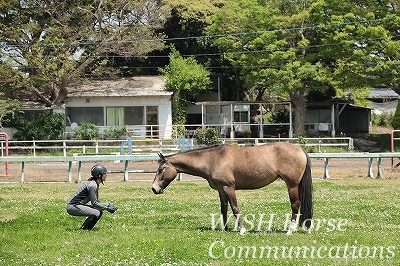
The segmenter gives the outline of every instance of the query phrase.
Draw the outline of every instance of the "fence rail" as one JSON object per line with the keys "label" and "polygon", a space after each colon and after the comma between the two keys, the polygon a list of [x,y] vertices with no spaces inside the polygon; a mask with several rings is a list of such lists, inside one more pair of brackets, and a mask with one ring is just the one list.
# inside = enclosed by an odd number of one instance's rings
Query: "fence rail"
{"label": "fence rail", "polygon": [[[37,156],[39,152],[52,152],[61,153],[64,157],[74,155],[72,154],[87,155],[114,154],[145,154],[162,152],[166,153],[171,152],[178,152],[182,144],[179,139],[139,139],[131,138],[132,150],[128,151],[127,146],[127,139],[111,140],[49,140],[43,141],[39,140],[29,141],[16,141],[12,140],[8,141],[8,148],[9,154],[30,155]],[[353,139],[349,137],[340,137],[338,138],[248,138],[226,139],[219,139],[224,143],[235,143],[238,145],[260,145],[273,142],[282,141],[286,141],[308,147],[315,147],[318,152],[322,152],[324,147],[342,147],[350,151],[353,150]],[[194,147],[201,147],[201,145],[197,145],[194,138],[186,140]],[[2,144],[0,148],[3,152],[4,147]]]}
{"label": "fence rail", "polygon": [[[25,162],[64,162],[68,163],[68,182],[72,182],[72,162],[78,163],[78,182],[81,182],[81,170],[82,162],[107,161],[124,161],[124,169],[120,172],[124,172],[124,182],[129,180],[128,174],[129,172],[128,166],[129,162],[140,161],[151,161],[158,160],[158,155],[96,155],[92,156],[19,156],[8,156],[0,157],[0,163],[15,162],[21,162],[21,183],[24,183]],[[328,168],[330,158],[347,158],[351,159],[358,158],[364,158],[368,159],[368,173],[367,177],[374,178],[372,171],[372,165],[373,159],[377,159],[378,171],[377,178],[383,177],[381,162],[382,158],[400,158],[400,153],[396,152],[389,152],[385,153],[309,153],[309,157],[324,159],[325,163],[324,170],[324,174],[323,178],[326,179],[330,178]]]}

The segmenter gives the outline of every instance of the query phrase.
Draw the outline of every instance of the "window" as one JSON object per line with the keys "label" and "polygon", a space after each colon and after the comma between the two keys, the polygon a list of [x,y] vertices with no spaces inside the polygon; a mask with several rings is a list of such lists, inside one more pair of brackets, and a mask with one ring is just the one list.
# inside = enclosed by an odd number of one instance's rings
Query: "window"
{"label": "window", "polygon": [[104,120],[103,107],[72,107],[74,108],[68,107],[70,108],[66,108],[67,122],[67,126],[71,123],[75,122],[79,124],[84,121],[88,123],[91,123],[100,126],[104,125]]}
{"label": "window", "polygon": [[157,125],[158,123],[158,107],[156,106],[147,106],[146,109],[146,124],[149,125]]}
{"label": "window", "polygon": [[158,120],[158,107],[156,106],[147,106],[146,109],[146,125],[148,125],[146,128],[146,135],[149,137],[158,137],[159,135]]}
{"label": "window", "polygon": [[234,114],[234,122],[247,122],[245,123],[249,122],[248,117],[248,112],[246,111],[235,111]]}
{"label": "window", "polygon": [[130,125],[143,125],[144,123],[144,106],[135,106],[131,107],[124,107],[125,123],[125,124]]}
{"label": "window", "polygon": [[[145,113],[145,106],[133,106],[131,107],[106,107],[106,125],[109,126],[140,125],[146,125],[144,124],[154,125],[158,124],[158,106],[146,106],[146,116]],[[103,107],[76,107],[72,108],[67,108],[66,112],[67,114],[67,125],[73,122],[75,122],[79,124],[83,121],[94,124],[100,126],[104,125],[104,120]]]}
{"label": "window", "polygon": [[248,105],[235,105],[234,108],[234,122],[244,123],[248,123],[250,122],[249,111],[250,106]]}
{"label": "window", "polygon": [[108,107],[106,108],[107,118],[107,126],[113,126],[134,125],[143,125],[144,119],[144,107],[142,106],[135,106],[133,107]]}
{"label": "window", "polygon": [[125,125],[124,120],[124,108],[122,107],[110,107],[106,108],[107,121],[107,125],[110,126],[123,126]]}

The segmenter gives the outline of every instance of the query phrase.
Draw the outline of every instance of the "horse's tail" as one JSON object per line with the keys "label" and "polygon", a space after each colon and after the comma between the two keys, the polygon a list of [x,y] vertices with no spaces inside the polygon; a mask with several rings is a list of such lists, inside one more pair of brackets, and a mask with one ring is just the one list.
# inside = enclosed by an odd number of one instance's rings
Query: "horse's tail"
{"label": "horse's tail", "polygon": [[311,225],[311,221],[313,216],[313,201],[312,192],[313,188],[312,184],[311,167],[311,161],[309,155],[305,152],[307,159],[306,167],[299,185],[299,189],[301,205],[300,210],[301,215],[300,218],[300,224],[303,225],[304,221],[306,221],[305,225],[308,229]]}

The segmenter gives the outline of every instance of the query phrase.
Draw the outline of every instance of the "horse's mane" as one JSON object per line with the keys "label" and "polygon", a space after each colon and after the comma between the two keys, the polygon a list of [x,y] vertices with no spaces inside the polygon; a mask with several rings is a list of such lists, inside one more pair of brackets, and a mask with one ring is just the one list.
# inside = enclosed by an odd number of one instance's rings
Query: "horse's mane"
{"label": "horse's mane", "polygon": [[[217,149],[221,149],[226,147],[230,145],[224,144],[219,144],[212,146],[208,146],[195,149],[184,151],[176,154],[178,154],[198,153],[207,150]],[[164,157],[169,157],[175,155],[175,154],[172,154],[170,155]]]}

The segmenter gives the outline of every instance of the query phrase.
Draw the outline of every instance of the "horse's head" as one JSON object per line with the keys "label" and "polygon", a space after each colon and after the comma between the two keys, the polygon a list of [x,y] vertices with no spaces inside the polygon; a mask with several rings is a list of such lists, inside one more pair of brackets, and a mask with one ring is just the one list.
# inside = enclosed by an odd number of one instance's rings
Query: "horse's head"
{"label": "horse's head", "polygon": [[152,190],[155,194],[159,194],[163,193],[163,190],[174,180],[178,173],[175,167],[160,153],[158,154],[160,158],[158,162],[159,166],[152,185]]}

